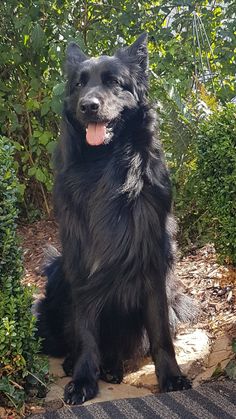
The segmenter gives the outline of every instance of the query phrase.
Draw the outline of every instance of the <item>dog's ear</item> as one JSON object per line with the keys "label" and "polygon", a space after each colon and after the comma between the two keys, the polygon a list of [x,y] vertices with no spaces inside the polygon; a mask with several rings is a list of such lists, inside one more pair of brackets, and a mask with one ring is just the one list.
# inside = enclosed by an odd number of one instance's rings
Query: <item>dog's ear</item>
{"label": "dog's ear", "polygon": [[76,43],[72,42],[68,45],[66,52],[65,70],[68,75],[71,71],[72,71],[82,62],[88,59],[88,57],[83,53],[81,49]]}
{"label": "dog's ear", "polygon": [[116,52],[115,56],[119,58],[129,69],[132,81],[133,91],[134,95],[140,100],[144,99],[147,93],[148,83],[148,61],[147,38],[147,34],[143,33],[133,44],[128,47],[120,49]]}
{"label": "dog's ear", "polygon": [[148,38],[147,33],[144,33],[139,36],[135,42],[125,49],[126,52],[129,56],[134,58],[138,63],[142,69],[145,73],[148,69],[148,55],[147,44]]}

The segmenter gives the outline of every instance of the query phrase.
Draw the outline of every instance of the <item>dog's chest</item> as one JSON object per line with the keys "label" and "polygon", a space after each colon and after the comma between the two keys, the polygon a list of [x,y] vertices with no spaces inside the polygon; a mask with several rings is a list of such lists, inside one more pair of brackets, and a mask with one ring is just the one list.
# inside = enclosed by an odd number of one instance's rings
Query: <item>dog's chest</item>
{"label": "dog's chest", "polygon": [[115,238],[124,239],[129,235],[133,237],[137,231],[144,235],[151,229],[159,226],[164,211],[161,193],[161,189],[151,185],[140,171],[131,169],[128,165],[124,166],[121,162],[112,161],[103,166],[103,162],[83,166],[76,173],[76,181],[70,182],[71,188],[71,195],[75,212],[73,215],[77,220],[78,223],[82,223],[86,226],[88,234],[94,239],[102,236],[104,240],[110,237],[110,241]]}
{"label": "dog's chest", "polygon": [[[90,276],[100,270],[102,266],[134,266],[137,272],[146,267],[157,258],[157,252],[161,245],[164,229],[166,212],[162,201],[161,190],[151,184],[138,170],[130,172],[130,165],[123,166],[121,161],[116,166],[113,161],[103,166],[100,161],[99,165],[95,164],[78,168],[71,176],[66,186],[69,198],[74,204],[67,207],[69,212],[66,216],[69,220],[66,224],[67,231],[64,237],[69,237],[73,247],[79,251],[81,265]],[[78,258],[77,252],[73,257]],[[65,220],[65,215],[61,215]]]}
{"label": "dog's chest", "polygon": [[104,193],[98,188],[90,203],[87,216],[88,235],[90,243],[90,248],[88,252],[90,261],[96,254],[96,262],[108,261],[112,263],[121,260],[128,262],[135,259],[139,259],[140,261],[149,260],[160,242],[163,229],[162,225],[164,221],[159,207],[153,196],[149,194],[141,193],[134,199],[130,199],[129,195],[120,191],[115,191],[111,190]]}

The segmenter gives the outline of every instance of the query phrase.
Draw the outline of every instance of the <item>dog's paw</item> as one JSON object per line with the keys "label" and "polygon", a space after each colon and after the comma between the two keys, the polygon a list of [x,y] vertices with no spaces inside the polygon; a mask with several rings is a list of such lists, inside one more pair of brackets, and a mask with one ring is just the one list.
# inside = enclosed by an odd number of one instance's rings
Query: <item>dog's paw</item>
{"label": "dog's paw", "polygon": [[187,377],[180,375],[178,376],[169,376],[164,380],[163,380],[161,385],[160,383],[160,391],[163,392],[169,392],[176,391],[187,390],[192,388],[191,382]]}
{"label": "dog's paw", "polygon": [[97,395],[98,391],[98,385],[96,381],[89,381],[85,379],[81,380],[71,381],[66,385],[64,392],[64,399],[67,404],[75,405],[78,404],[83,404],[84,402],[93,398]]}
{"label": "dog's paw", "polygon": [[123,378],[123,369],[112,370],[105,367],[101,367],[100,372],[100,377],[103,381],[114,384],[119,384],[122,382]]}

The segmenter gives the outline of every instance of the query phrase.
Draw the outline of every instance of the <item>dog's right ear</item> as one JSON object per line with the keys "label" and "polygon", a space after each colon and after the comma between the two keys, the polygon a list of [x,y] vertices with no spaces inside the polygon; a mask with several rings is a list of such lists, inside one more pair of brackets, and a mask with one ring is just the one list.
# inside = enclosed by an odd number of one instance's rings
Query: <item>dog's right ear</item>
{"label": "dog's right ear", "polygon": [[139,36],[133,44],[126,48],[126,54],[128,54],[128,56],[133,57],[138,63],[144,72],[148,72],[148,53],[147,46],[148,36],[146,32],[145,32]]}
{"label": "dog's right ear", "polygon": [[66,55],[65,70],[67,74],[71,73],[80,63],[88,59],[88,57],[83,53],[81,49],[76,43],[72,42],[68,45],[66,52]]}

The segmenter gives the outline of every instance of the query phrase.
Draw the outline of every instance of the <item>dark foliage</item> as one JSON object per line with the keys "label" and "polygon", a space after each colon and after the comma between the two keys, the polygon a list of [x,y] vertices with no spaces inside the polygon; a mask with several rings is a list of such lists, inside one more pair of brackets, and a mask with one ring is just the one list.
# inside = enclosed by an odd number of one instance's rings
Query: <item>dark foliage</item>
{"label": "dark foliage", "polygon": [[47,368],[45,361],[39,358],[38,354],[39,350],[39,343],[35,336],[35,319],[32,314],[31,310],[32,300],[32,291],[28,288],[22,286],[20,282],[22,275],[22,264],[21,253],[16,232],[16,224],[18,212],[16,209],[17,193],[17,181],[14,169],[13,148],[9,144],[9,140],[5,138],[0,137],[0,401],[6,403],[19,407],[23,404],[27,393],[36,395],[42,392],[40,381],[45,379]]}

